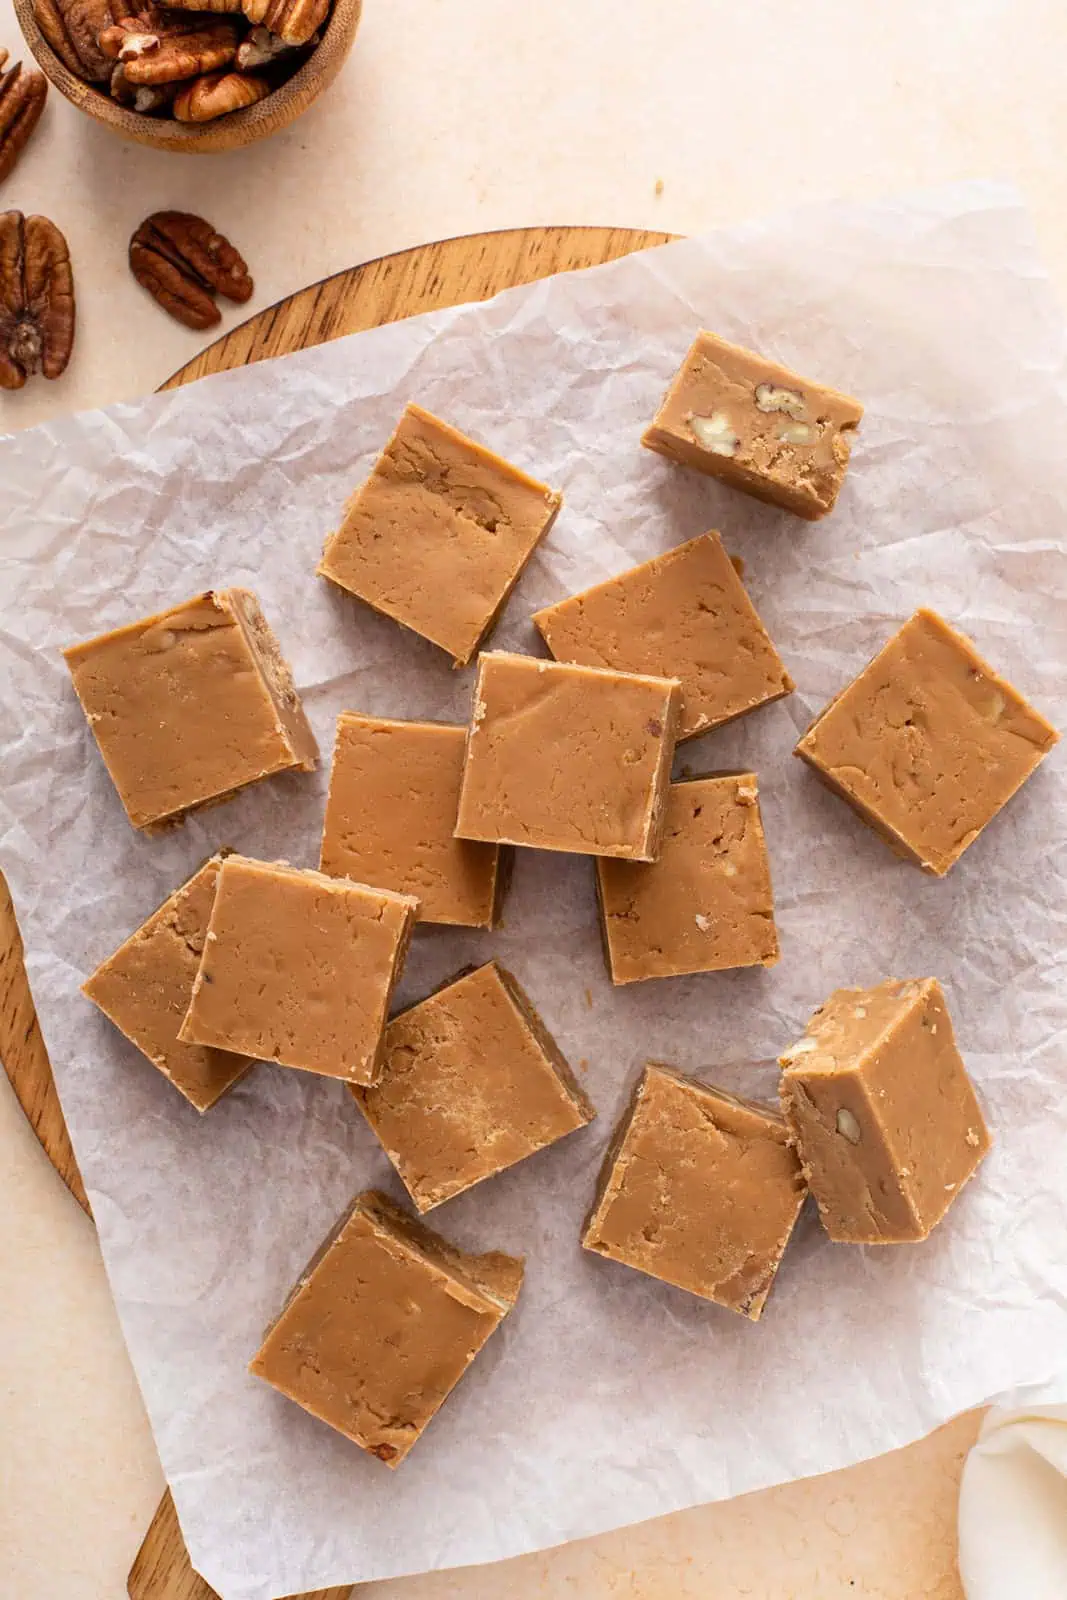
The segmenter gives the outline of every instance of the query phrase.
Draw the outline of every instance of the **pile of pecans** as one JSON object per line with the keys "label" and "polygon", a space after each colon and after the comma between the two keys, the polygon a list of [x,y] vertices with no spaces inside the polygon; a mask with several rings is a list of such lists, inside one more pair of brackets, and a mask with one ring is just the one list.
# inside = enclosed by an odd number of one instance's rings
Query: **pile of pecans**
{"label": "pile of pecans", "polygon": [[34,0],[34,14],[45,38],[70,71],[90,84],[107,87],[114,100],[141,114],[170,117],[185,123],[203,123],[252,105],[265,98],[296,71],[317,43],[331,0],[196,0],[191,4],[176,0],[163,10],[149,4],[135,13],[124,0]]}

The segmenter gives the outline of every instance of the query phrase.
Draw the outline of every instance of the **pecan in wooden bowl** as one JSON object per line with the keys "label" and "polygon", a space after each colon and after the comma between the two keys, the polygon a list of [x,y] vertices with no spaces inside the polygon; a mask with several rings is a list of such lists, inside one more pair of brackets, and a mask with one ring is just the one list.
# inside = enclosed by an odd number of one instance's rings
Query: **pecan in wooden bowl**
{"label": "pecan in wooden bowl", "polygon": [[35,61],[56,89],[79,108],[129,139],[161,149],[200,153],[230,150],[256,142],[293,122],[333,81],[351,48],[360,18],[363,0],[172,0],[165,8],[147,0],[14,0],[17,17]]}

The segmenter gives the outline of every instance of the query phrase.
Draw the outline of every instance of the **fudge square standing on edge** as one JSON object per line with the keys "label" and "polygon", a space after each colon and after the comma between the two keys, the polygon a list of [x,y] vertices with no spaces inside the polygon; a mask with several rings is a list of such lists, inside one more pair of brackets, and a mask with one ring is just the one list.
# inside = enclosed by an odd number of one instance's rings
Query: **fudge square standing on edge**
{"label": "fudge square standing on edge", "polygon": [[380,1074],[374,1085],[351,1090],[420,1212],[424,1212],[529,1156],[591,1121],[596,1112],[515,977],[494,962],[460,976],[389,1022],[382,1045]]}
{"label": "fudge square standing on edge", "polygon": [[185,1042],[233,1050],[290,1067],[358,1083],[371,1083],[377,1073],[379,1050],[393,988],[402,966],[418,906],[415,898],[288,866],[233,855],[222,861],[205,946],[179,1037]]}
{"label": "fudge square standing on edge", "polygon": [[706,331],[699,332],[641,443],[672,460],[719,478],[735,488],[813,521],[832,511],[848,465],[852,435],[863,415],[863,406],[852,397],[803,378],[788,369]]}
{"label": "fudge square standing on edge", "polygon": [[701,734],[790,693],[795,687],[764,627],[717,532],[711,531],[602,583],[535,613],[532,619],[556,660],[678,678],[683,686],[678,740]]}
{"label": "fudge square standing on edge", "polygon": [[77,695],[131,824],[142,829],[179,821],[190,809],[228,798],[244,785],[289,769],[313,771],[319,754],[287,664],[252,592],[235,588],[202,594],[181,605],[64,650]]}
{"label": "fudge square standing on edge", "polygon": [[678,681],[590,668],[491,651],[480,656],[456,828],[456,836],[559,851],[650,861],[658,854],[680,702]]}
{"label": "fudge square standing on edge", "polygon": [[474,1255],[461,1252],[375,1191],[362,1193],[302,1274],[248,1370],[392,1468],[400,1464],[484,1344],[515,1304],[523,1278],[523,1261],[498,1252]]}
{"label": "fudge square standing on edge", "polygon": [[646,979],[776,963],[779,957],[770,872],[754,773],[694,778],[669,786],[661,853],[654,865],[599,858],[596,863],[598,899],[605,956],[612,983],[619,985]]}
{"label": "fudge square standing on edge", "polygon": [[168,898],[82,985],[82,991],[199,1112],[207,1112],[253,1065],[252,1057],[216,1048],[182,1042],[177,1036],[189,1004],[206,937],[222,856],[216,854]]}
{"label": "fudge square standing on edge", "polygon": [[783,1119],[768,1108],[729,1095],[658,1064],[648,1064],[609,1148],[600,1176],[597,1193],[582,1236],[584,1247],[758,1321],[806,1194],[800,1168]]}
{"label": "fudge square standing on edge", "polygon": [[505,887],[509,852],[496,844],[454,838],[467,731],[464,726],[389,720],[344,712],[339,716],[321,846],[320,867],[326,873],[418,896],[420,921],[489,929],[496,919]]}
{"label": "fudge square standing on edge", "polygon": [[972,643],[931,610],[919,609],[859,675],[834,698],[802,737],[794,751],[898,853],[937,877],[944,875],[1059,741],[1059,733],[978,655]]}
{"label": "fudge square standing on edge", "polygon": [[340,528],[327,539],[318,573],[453,655],[455,666],[467,665],[494,626],[529,556],[555,520],[563,497],[415,404],[410,403],[368,478],[347,503]]}
{"label": "fudge square standing on edge", "polygon": [[835,991],[810,1019],[804,1037],[782,1056],[781,1101],[824,1227],[832,1240],[880,1245],[925,1240],[990,1148],[991,1140],[971,1081],[956,1046],[952,1024],[937,980],[888,981],[874,988]]}

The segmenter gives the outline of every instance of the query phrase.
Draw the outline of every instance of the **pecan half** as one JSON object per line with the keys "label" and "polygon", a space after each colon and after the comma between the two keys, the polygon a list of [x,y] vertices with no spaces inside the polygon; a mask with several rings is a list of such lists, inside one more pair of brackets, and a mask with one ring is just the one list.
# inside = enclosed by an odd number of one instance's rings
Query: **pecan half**
{"label": "pecan half", "polygon": [[318,42],[318,34],[313,34],[303,46],[294,45],[278,37],[262,26],[254,26],[238,46],[235,58],[235,66],[241,71],[252,71],[294,58],[302,51],[313,48]]}
{"label": "pecan half", "polygon": [[48,85],[44,75],[34,71],[24,71],[21,63],[17,63],[5,73],[3,69],[8,58],[7,50],[0,49],[0,184],[10,174],[35,128],[45,104]]}
{"label": "pecan half", "polygon": [[113,68],[110,84],[110,93],[117,102],[142,115],[158,114],[169,109],[178,90],[176,82],[149,86],[132,84],[127,78],[124,64],[119,60]]}
{"label": "pecan half", "polygon": [[[119,47],[118,59],[124,64],[128,81],[136,85],[154,85],[193,78],[227,65],[236,53],[238,34],[233,23],[222,20],[189,30],[182,28],[157,32],[126,31],[126,42]],[[106,48],[112,48],[113,34],[109,29]]]}
{"label": "pecan half", "polygon": [[173,115],[180,122],[202,123],[250,106],[267,96],[271,91],[271,85],[264,80],[234,72],[210,74],[199,78],[180,92],[173,103]]}
{"label": "pecan half", "polygon": [[295,45],[305,44],[322,24],[329,8],[329,0],[243,0],[243,10],[249,21],[256,25],[262,25],[285,42]]}
{"label": "pecan half", "polygon": [[33,0],[35,18],[49,44],[68,68],[77,75],[91,82],[108,82],[111,70],[110,62],[97,43],[100,32],[114,24],[117,16],[125,13],[126,7],[117,0],[114,9],[109,0]]}
{"label": "pecan half", "polygon": [[221,316],[212,294],[216,293],[241,304],[251,297],[254,287],[245,262],[236,249],[206,221],[192,214],[171,211],[152,214],[135,232],[129,246],[129,264],[136,279],[170,315],[189,327],[200,331],[219,323]]}
{"label": "pecan half", "polygon": [[75,311],[73,276],[66,240],[52,222],[38,215],[25,218],[17,210],[0,214],[0,389],[21,389],[28,377],[42,371],[46,379],[57,379],[67,367],[74,341]]}

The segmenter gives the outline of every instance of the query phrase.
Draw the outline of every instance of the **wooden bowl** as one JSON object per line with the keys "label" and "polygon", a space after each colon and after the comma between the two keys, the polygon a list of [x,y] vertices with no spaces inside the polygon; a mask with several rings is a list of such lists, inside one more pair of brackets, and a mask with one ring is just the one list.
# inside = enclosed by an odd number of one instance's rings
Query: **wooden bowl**
{"label": "wooden bowl", "polygon": [[290,79],[257,104],[206,123],[190,124],[140,114],[120,105],[106,93],[72,74],[51,48],[37,24],[31,0],[14,0],[15,12],[24,37],[40,69],[59,92],[76,107],[129,140],[158,149],[198,154],[231,151],[264,139],[295,121],[332,83],[351,49],[361,16],[362,0],[336,0],[320,43]]}

